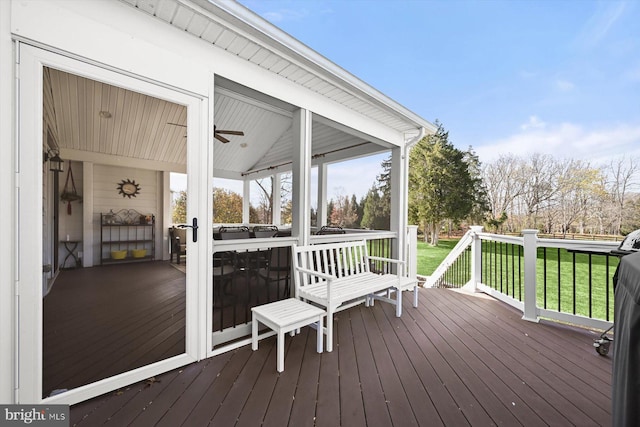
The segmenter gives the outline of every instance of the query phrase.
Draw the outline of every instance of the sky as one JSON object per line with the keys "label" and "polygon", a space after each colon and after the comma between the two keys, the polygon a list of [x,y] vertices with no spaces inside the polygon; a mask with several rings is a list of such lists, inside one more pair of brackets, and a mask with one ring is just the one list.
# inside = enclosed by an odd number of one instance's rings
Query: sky
{"label": "sky", "polygon": [[[341,67],[430,122],[440,121],[449,133],[449,140],[460,149],[474,148],[482,163],[488,163],[505,154],[527,156],[535,152],[549,154],[561,159],[582,159],[598,166],[622,155],[640,157],[640,1],[542,0],[239,0],[242,4]],[[363,196],[374,182],[384,155],[342,167],[336,165],[329,170],[329,196],[358,194]]]}

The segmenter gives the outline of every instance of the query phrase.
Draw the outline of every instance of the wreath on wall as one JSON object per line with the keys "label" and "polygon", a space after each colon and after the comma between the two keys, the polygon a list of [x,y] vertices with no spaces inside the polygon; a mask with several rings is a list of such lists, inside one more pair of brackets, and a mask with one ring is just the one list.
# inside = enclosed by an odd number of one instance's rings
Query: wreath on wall
{"label": "wreath on wall", "polygon": [[122,180],[118,185],[119,194],[122,194],[123,197],[129,197],[127,198],[135,197],[139,194],[140,190],[140,185],[136,184],[135,180],[130,180],[127,178],[126,180]]}

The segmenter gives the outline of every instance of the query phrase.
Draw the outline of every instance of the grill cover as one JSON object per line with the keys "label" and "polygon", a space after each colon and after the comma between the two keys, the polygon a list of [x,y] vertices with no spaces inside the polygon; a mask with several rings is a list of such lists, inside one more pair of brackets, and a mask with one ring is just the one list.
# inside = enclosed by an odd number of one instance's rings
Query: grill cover
{"label": "grill cover", "polygon": [[618,281],[615,291],[615,334],[614,345],[612,398],[613,426],[640,426],[640,252],[635,252],[622,257],[616,273]]}
{"label": "grill cover", "polygon": [[636,252],[640,251],[640,228],[628,234],[617,249],[611,252],[615,255],[625,255]]}

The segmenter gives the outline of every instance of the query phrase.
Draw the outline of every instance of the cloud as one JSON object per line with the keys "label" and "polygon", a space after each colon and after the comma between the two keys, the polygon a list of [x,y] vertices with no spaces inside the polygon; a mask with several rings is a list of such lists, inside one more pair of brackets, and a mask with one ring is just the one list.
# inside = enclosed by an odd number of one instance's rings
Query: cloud
{"label": "cloud", "polygon": [[612,159],[625,155],[640,156],[640,124],[617,124],[613,126],[587,129],[580,125],[569,123],[565,123],[535,127],[527,124],[543,123],[535,116],[531,116],[528,123],[522,126],[519,132],[490,143],[485,143],[475,148],[483,164],[490,162],[502,155],[509,154],[525,157],[534,153],[549,154],[561,159],[578,159],[588,161],[595,165],[607,163]]}
{"label": "cloud", "polygon": [[532,115],[531,117],[530,115],[528,122],[525,123],[520,126],[520,130],[526,131],[532,129],[540,129],[545,127],[546,123],[540,120],[536,115]]}

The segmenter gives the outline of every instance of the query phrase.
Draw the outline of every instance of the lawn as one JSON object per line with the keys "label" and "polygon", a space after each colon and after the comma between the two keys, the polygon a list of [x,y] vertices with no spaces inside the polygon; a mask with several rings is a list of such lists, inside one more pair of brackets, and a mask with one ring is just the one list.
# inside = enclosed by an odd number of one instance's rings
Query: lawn
{"label": "lawn", "polygon": [[[613,320],[613,292],[612,279],[619,260],[615,257],[608,257],[608,268],[607,257],[600,255],[591,255],[549,248],[545,251],[539,247],[537,259],[537,302],[539,307],[606,320]],[[484,242],[483,247],[483,282],[493,288],[499,290],[521,301],[524,294],[523,279],[524,264],[515,245]],[[418,275],[429,275],[433,272],[457,243],[459,239],[441,239],[438,247],[432,247],[423,242],[418,242]]]}
{"label": "lawn", "polygon": [[427,276],[433,273],[440,264],[457,243],[460,239],[439,239],[439,245],[435,247],[431,246],[423,241],[418,241],[417,255],[418,261],[418,266],[417,271],[419,275]]}

